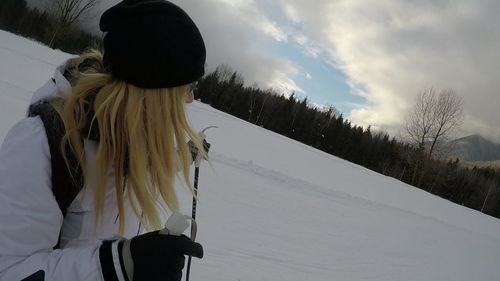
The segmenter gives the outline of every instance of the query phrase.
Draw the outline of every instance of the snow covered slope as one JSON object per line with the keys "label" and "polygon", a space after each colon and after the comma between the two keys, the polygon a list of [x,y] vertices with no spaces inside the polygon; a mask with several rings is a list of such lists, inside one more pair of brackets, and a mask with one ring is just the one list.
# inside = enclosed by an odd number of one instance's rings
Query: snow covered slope
{"label": "snow covered slope", "polygon": [[[500,220],[454,204],[390,178],[321,152],[218,111],[206,105],[196,102],[187,108],[192,122],[196,129],[215,124],[221,128],[208,131],[213,169],[206,164],[201,167],[198,215],[199,231],[198,240],[204,245],[206,254],[203,260],[193,260],[192,280],[216,281],[277,280],[486,280],[500,280]],[[0,31],[0,140],[2,140],[10,127],[23,116],[31,93],[51,77],[55,67],[70,55],[46,48],[31,41]],[[185,214],[190,210],[190,196],[184,190],[180,194]]]}

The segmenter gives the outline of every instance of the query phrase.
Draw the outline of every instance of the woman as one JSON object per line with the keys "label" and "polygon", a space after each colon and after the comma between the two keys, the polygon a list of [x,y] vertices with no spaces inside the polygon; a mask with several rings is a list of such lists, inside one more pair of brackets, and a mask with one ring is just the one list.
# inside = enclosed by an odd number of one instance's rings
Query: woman
{"label": "woman", "polygon": [[[201,142],[188,124],[184,111],[184,103],[192,101],[190,85],[204,74],[205,48],[200,32],[186,13],[174,4],[160,0],[129,0],[120,3],[106,11],[101,17],[100,28],[104,33],[104,54],[93,52],[68,61],[52,79],[34,95],[37,106],[47,100],[65,126],[59,152],[49,145],[50,134],[46,133],[47,123],[37,116],[24,119],[11,129],[0,149],[0,280],[181,280],[185,254],[201,258],[203,254],[201,245],[184,236],[163,235],[156,231],[163,228],[163,211],[179,209],[174,189],[174,177],[180,169],[189,188],[188,174],[191,155],[185,139],[192,139],[199,152],[203,151]],[[68,204],[67,209],[62,207],[52,185],[61,174],[70,173],[79,169],[83,178],[82,188]],[[66,166],[55,167],[50,163],[58,152],[64,157]],[[76,186],[67,186],[64,192]]]}

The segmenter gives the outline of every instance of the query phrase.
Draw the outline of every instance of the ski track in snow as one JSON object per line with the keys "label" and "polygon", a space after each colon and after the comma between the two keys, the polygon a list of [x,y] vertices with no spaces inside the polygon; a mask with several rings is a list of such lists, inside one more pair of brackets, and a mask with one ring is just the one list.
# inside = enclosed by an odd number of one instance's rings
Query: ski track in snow
{"label": "ski track in snow", "polygon": [[317,185],[311,183],[304,180],[283,174],[281,172],[259,166],[254,164],[253,161],[245,161],[227,157],[221,154],[213,154],[211,157],[211,161],[233,167],[252,174],[256,176],[267,178],[280,184],[287,189],[293,189],[300,192],[307,193],[307,195],[314,195],[320,198],[328,197],[333,203],[340,204],[351,205],[355,201],[361,207],[370,211],[374,209],[380,210],[383,209],[388,212],[401,212],[424,219],[437,222],[464,231],[486,236],[491,239],[496,239],[500,244],[500,237],[496,237],[483,233],[474,231],[470,229],[443,221],[431,216],[426,216],[400,208],[395,207],[383,204],[362,198],[353,196],[347,193],[330,189]]}
{"label": "ski track in snow", "polygon": [[0,88],[3,90],[2,95],[6,95],[10,98],[19,100],[25,103],[29,101],[29,99],[33,93],[31,90],[23,88],[22,86],[16,85],[7,81],[0,81]]}
{"label": "ski track in snow", "polygon": [[21,56],[26,59],[26,58],[31,60],[31,62],[36,63],[41,63],[49,65],[53,67],[57,67],[58,65],[43,59],[30,55],[30,53],[26,52],[21,52],[12,48],[9,48],[4,46],[0,46],[0,51],[2,51],[6,53],[7,55],[12,56]]}

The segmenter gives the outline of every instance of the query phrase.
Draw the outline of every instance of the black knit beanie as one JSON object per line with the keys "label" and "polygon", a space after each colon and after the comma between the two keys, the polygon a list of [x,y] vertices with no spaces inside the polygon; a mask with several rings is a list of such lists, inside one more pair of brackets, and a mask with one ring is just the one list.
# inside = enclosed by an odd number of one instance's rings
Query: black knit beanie
{"label": "black knit beanie", "polygon": [[195,81],[204,75],[204,67],[206,56],[206,51],[202,36],[195,24],[187,14],[179,7],[167,1],[159,0],[124,0],[104,12],[100,20],[100,29],[106,33],[104,39],[104,64],[114,77],[142,88],[168,88],[188,84]]}

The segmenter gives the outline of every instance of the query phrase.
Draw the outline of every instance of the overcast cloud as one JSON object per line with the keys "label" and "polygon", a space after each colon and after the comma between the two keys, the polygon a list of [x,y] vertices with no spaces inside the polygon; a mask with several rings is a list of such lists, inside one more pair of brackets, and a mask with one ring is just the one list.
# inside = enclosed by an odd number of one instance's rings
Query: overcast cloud
{"label": "overcast cloud", "polygon": [[[454,89],[456,93],[464,98],[466,118],[462,134],[479,133],[496,141],[500,141],[500,117],[497,108],[500,104],[500,73],[497,69],[500,64],[500,22],[500,1],[441,0],[401,1],[377,0],[313,0],[275,0],[175,0],[174,2],[184,8],[197,23],[206,40],[209,71],[221,64],[226,64],[241,72],[248,84],[258,83],[263,88],[271,87],[296,91],[305,95],[309,94],[296,83],[297,77],[314,77],[296,61],[284,56],[271,55],[264,46],[274,43],[298,48],[306,56],[325,61],[345,73],[352,94],[363,97],[367,103],[353,105],[352,111],[344,113],[356,124],[384,129],[394,134],[398,131],[416,95],[420,90],[431,87],[438,89]],[[106,0],[99,10],[103,10],[119,1]]]}

